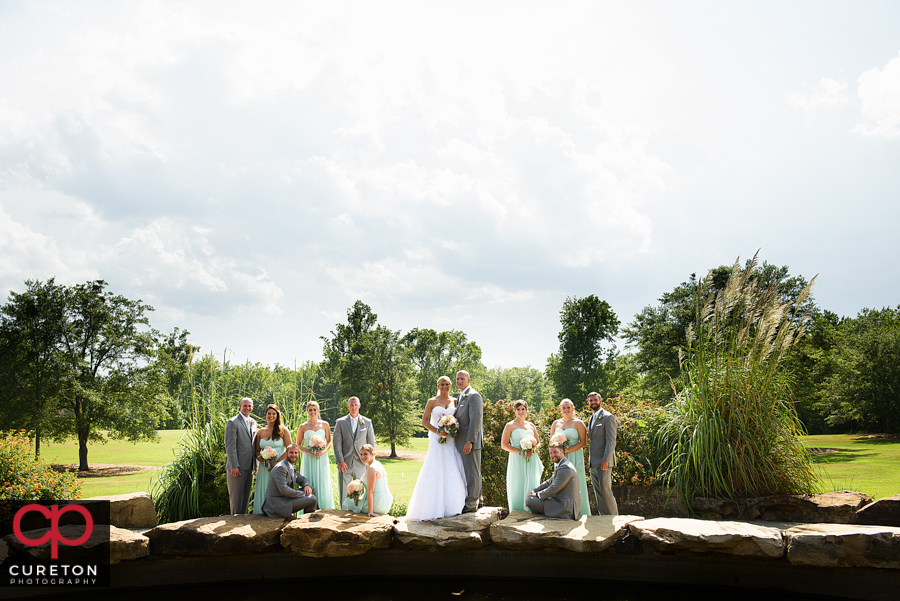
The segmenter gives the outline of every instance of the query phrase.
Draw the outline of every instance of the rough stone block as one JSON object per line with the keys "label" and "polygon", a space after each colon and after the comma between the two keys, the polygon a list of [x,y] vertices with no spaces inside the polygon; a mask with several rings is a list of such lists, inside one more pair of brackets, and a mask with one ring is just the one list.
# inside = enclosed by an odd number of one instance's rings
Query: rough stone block
{"label": "rough stone block", "polygon": [[644,543],[661,553],[696,552],[712,552],[743,556],[774,558],[784,556],[784,544],[781,531],[777,528],[742,522],[702,520],[681,518],[655,518],[650,520],[635,522],[629,525],[630,531]]}
{"label": "rough stone block", "polygon": [[83,501],[98,500],[110,500],[110,524],[120,528],[152,528],[158,525],[156,512],[150,495],[145,492],[137,492],[127,494],[93,497]]}
{"label": "rough stone block", "polygon": [[883,498],[867,505],[857,512],[858,523],[866,525],[878,525],[885,526],[900,527],[900,495],[894,495],[894,496]]}
{"label": "rough stone block", "polygon": [[600,552],[614,545],[618,539],[628,534],[628,525],[644,518],[637,516],[583,516],[578,520],[550,518],[525,511],[512,511],[507,518],[493,524],[490,529],[491,540],[497,545],[511,550],[562,549],[579,553]]}
{"label": "rough stone block", "polygon": [[360,555],[372,549],[383,549],[389,546],[393,537],[394,518],[387,515],[372,518],[366,515],[340,510],[323,510],[304,515],[292,521],[285,526],[281,534],[281,544],[284,548],[301,555],[311,557],[342,557]]}
{"label": "rough stone block", "polygon": [[831,524],[801,524],[783,531],[788,559],[792,564],[828,567],[841,567],[900,568],[900,528],[884,526]]}
{"label": "rough stone block", "polygon": [[151,554],[165,556],[198,556],[252,554],[264,553],[279,548],[281,531],[287,520],[280,518],[271,518],[261,515],[207,517],[161,525],[145,533],[150,541]]}

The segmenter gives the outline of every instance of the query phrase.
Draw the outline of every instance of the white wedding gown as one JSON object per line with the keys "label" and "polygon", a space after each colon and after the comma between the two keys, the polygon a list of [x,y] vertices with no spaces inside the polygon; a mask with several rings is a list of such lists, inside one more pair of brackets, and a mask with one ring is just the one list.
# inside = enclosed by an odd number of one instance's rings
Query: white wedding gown
{"label": "white wedding gown", "polygon": [[[460,514],[464,508],[466,496],[466,485],[462,460],[453,439],[448,439],[443,445],[439,441],[441,437],[429,431],[429,446],[410,501],[406,516],[407,520],[430,520]],[[456,408],[455,404],[451,404],[447,409],[435,404],[429,422],[436,427],[439,420],[445,415],[454,415]]]}

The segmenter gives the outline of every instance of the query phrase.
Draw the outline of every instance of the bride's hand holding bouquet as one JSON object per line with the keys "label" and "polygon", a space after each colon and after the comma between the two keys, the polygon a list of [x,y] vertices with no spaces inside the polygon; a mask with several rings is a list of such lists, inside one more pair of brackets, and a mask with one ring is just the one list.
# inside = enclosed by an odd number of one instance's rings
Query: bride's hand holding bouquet
{"label": "bride's hand holding bouquet", "polygon": [[[439,421],[437,427],[437,432],[440,437],[439,443],[445,443],[449,438],[453,438],[457,435],[459,428],[458,420],[452,415],[444,415]],[[446,436],[441,436],[441,433],[446,433]]]}

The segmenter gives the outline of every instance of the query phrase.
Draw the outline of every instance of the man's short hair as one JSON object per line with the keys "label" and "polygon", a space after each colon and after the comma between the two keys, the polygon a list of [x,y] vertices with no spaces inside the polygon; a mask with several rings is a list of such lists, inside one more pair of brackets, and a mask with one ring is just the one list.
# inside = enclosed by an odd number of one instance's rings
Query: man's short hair
{"label": "man's short hair", "polygon": [[350,401],[355,400],[358,402],[360,402],[359,398],[355,396],[352,396],[347,399],[347,402],[349,405]]}
{"label": "man's short hair", "polygon": [[291,444],[287,446],[286,449],[287,450],[291,449],[292,447],[298,449],[299,451],[299,446],[296,444]]}
{"label": "man's short hair", "polygon": [[588,399],[593,396],[597,396],[601,402],[603,401],[603,397],[597,392],[590,392],[587,396]]}
{"label": "man's short hair", "polygon": [[558,448],[562,450],[564,450],[565,446],[563,443],[559,442],[551,442],[548,447],[548,449],[551,448]]}

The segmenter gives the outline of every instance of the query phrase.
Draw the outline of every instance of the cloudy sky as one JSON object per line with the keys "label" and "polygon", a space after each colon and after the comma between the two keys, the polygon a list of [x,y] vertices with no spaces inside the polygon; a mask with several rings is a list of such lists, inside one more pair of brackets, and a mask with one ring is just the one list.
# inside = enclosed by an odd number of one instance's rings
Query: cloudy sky
{"label": "cloudy sky", "polygon": [[461,329],[482,346],[487,366],[543,365],[558,345],[558,312],[566,296],[597,295],[611,304],[623,323],[692,274],[754,254],[808,278],[818,274],[815,296],[820,305],[843,315],[900,303],[900,3],[815,2],[503,2],[401,3],[379,2],[3,2],[0,6],[0,291],[21,290],[25,279],[55,278],[66,285],[102,277],[114,292],[154,305],[152,324],[159,329],[186,328],[203,351],[269,364],[321,359],[321,340],[360,298],[391,328]]}

